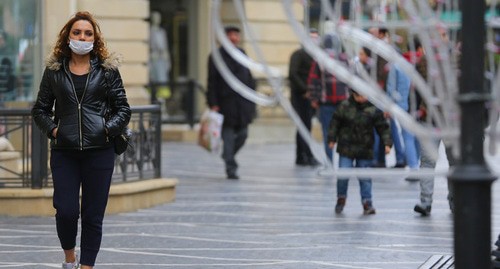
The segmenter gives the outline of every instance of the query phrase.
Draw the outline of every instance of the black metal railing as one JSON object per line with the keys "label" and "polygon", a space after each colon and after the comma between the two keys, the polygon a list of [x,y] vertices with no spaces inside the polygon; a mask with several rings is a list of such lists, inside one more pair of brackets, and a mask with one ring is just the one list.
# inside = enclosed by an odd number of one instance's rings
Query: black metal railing
{"label": "black metal railing", "polygon": [[[0,188],[32,188],[37,189],[41,188],[52,187],[52,181],[49,166],[49,154],[48,139],[46,135],[41,133],[32,121],[29,109],[0,109]],[[116,157],[115,170],[113,176],[113,183],[140,180],[144,179],[157,178],[161,176],[161,111],[158,105],[132,106],[132,116],[128,127],[134,132],[129,149],[123,154]]]}
{"label": "black metal railing", "polygon": [[161,113],[159,105],[147,105],[143,106],[136,106],[132,107],[132,117],[129,124],[129,128],[134,132],[131,140],[131,144],[126,152],[116,158],[116,165],[113,178],[113,182],[127,181],[143,179],[157,178],[161,176]]}
{"label": "black metal railing", "polygon": [[31,187],[31,183],[29,175],[31,160],[31,142],[30,138],[31,132],[31,120],[30,111],[26,109],[0,109],[0,116],[0,187]]}

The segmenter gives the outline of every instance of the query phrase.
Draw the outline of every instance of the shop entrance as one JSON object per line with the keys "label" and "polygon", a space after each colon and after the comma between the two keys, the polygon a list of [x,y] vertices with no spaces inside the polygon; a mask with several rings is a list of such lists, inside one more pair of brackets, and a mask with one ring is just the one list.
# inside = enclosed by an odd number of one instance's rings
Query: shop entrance
{"label": "shop entrance", "polygon": [[194,53],[189,53],[190,47],[189,32],[193,30],[189,18],[192,8],[196,1],[164,0],[150,0],[150,21],[151,25],[150,40],[150,81],[152,88],[152,93],[156,91],[156,98],[153,93],[152,102],[159,102],[162,106],[162,114],[163,122],[176,123],[184,123],[192,121],[191,119],[194,107],[194,102],[191,90],[185,82],[190,77],[189,70],[189,63],[194,60],[189,57],[193,57]]}

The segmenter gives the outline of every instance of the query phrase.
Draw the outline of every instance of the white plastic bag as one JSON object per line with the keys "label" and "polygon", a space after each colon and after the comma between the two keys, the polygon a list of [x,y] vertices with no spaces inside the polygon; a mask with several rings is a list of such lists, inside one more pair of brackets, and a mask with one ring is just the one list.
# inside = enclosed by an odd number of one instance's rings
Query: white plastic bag
{"label": "white plastic bag", "polygon": [[202,115],[200,122],[200,127],[198,141],[199,145],[204,148],[208,151],[212,153],[219,153],[222,145],[222,141],[221,134],[224,117],[223,115],[215,111],[207,109]]}

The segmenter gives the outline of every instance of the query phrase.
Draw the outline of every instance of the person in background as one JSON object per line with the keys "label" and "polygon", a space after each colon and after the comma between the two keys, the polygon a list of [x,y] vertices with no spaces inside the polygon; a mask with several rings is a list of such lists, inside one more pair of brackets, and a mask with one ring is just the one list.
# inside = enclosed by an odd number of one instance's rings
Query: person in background
{"label": "person in background", "polygon": [[[417,142],[415,136],[409,132],[403,127],[401,131],[404,147],[399,142],[400,146],[396,147],[396,141],[400,141],[400,130],[398,122],[394,119],[390,118],[391,132],[392,137],[395,144],[396,156],[396,168],[404,168],[407,164],[410,169],[417,170],[419,166],[419,160],[420,156]],[[411,82],[409,77],[401,70],[397,64],[392,64],[389,73],[387,81],[387,93],[396,104],[402,109],[409,112],[410,108],[409,104],[410,100],[410,96]],[[386,117],[390,117],[388,113],[385,113]]]}
{"label": "person in background", "polygon": [[0,29],[0,55],[6,55],[7,53],[7,48],[6,35],[4,31]]}
{"label": "person in background", "polygon": [[11,61],[8,57],[4,57],[0,62],[0,102],[11,101],[15,101],[17,95],[15,91],[17,82],[14,74],[13,65]]}
{"label": "person in background", "polygon": [[[289,77],[291,93],[291,102],[293,107],[301,119],[306,128],[310,131],[312,123],[312,117],[314,116],[315,112],[308,97],[308,92],[307,79],[314,59],[305,51],[305,48],[301,47],[291,54],[289,68]],[[296,137],[296,165],[305,166],[317,166],[319,163],[314,157],[308,145],[297,130]],[[310,37],[315,42],[319,43],[319,35],[316,29],[311,28],[309,32]]]}
{"label": "person in background", "polygon": [[[240,178],[237,172],[238,166],[235,156],[243,146],[248,136],[248,125],[252,122],[256,115],[256,107],[254,103],[248,100],[243,97],[229,86],[216,67],[211,54],[208,63],[208,83],[206,96],[208,105],[211,110],[221,113],[224,117],[221,136],[223,141],[223,147],[222,158],[225,163],[225,167],[227,178],[233,180]],[[219,51],[225,63],[232,72],[234,76],[251,89],[255,90],[256,84],[250,70],[233,59],[223,47],[219,47]],[[239,27],[233,26],[226,26],[225,31],[228,38],[236,48],[245,53],[243,49],[237,47],[241,40]]]}
{"label": "person in background", "polygon": [[[373,130],[375,129],[380,136],[385,146],[385,154],[389,154],[392,144],[392,140],[390,136],[389,126],[382,112],[374,106],[363,96],[352,90],[350,96],[347,100],[342,102],[334,113],[329,126],[328,139],[329,147],[333,148],[336,144],[339,155],[339,169],[356,167],[360,168],[371,167],[373,156],[373,149],[374,139]],[[368,215],[376,213],[372,200],[372,182],[371,178],[359,178],[361,201],[363,209],[363,214]],[[348,178],[337,178],[337,202],[334,211],[338,214],[342,213],[346,202],[348,185]]]}
{"label": "person in background", "polygon": [[[358,56],[354,58],[353,67],[354,65],[354,73],[359,76],[360,76],[364,79],[370,79],[369,75],[372,69],[372,65],[371,50],[370,51],[367,47],[363,47],[358,51]],[[364,77],[363,75],[363,71],[361,70],[364,70],[368,76],[369,77]]]}
{"label": "person in background", "polygon": [[[98,23],[90,13],[85,11],[77,13],[69,19],[60,31],[54,48],[46,63],[37,98],[31,112],[34,122],[51,141],[50,165],[54,184],[53,204],[56,210],[56,230],[66,258],[61,267],[66,269],[79,268],[86,269],[93,268],[101,245],[103,220],[107,203],[115,159],[113,144],[114,137],[120,135],[130,120],[131,112],[118,68],[119,59],[106,48]],[[81,214],[81,224],[80,261],[75,252],[78,228],[78,219]],[[81,189],[81,207],[80,204],[80,187]]]}
{"label": "person in background", "polygon": [[[333,162],[333,151],[328,145],[327,136],[330,122],[338,104],[348,98],[348,88],[346,84],[339,80],[333,75],[326,70],[315,61],[314,61],[311,67],[308,79],[308,95],[311,101],[311,106],[315,109],[319,109],[319,119],[322,126],[322,131],[325,150],[330,162]],[[323,37],[322,46],[325,51],[332,58],[339,60],[347,65],[347,56],[342,51],[342,46],[340,38],[335,34],[330,34]]]}
{"label": "person in background", "polygon": [[[377,82],[381,89],[386,90],[386,84],[389,71],[390,67],[387,60],[377,55],[373,57],[375,59],[375,63],[376,76]],[[374,130],[375,139],[374,148],[374,154],[373,167],[386,167],[386,154],[384,154],[384,146],[379,137],[376,131]],[[373,27],[368,30],[370,34],[377,38],[382,40],[389,44],[390,44],[390,36],[388,30],[385,28],[381,28]],[[395,145],[395,149],[399,149],[399,141],[394,141]]]}
{"label": "person in background", "polygon": [[[410,178],[411,181],[419,181],[420,189],[420,202],[414,206],[414,211],[418,213],[422,216],[428,216],[431,214],[433,198],[434,184],[434,176],[422,176],[418,178]],[[424,48],[419,40],[415,38],[414,45],[416,51],[417,61],[415,67],[424,80],[428,80],[428,64]],[[437,156],[439,151],[439,145],[442,140],[436,139],[433,143],[434,147],[431,149],[435,152],[428,152],[421,147],[419,148],[421,157],[420,168],[436,168],[436,160],[430,156],[434,155]],[[417,100],[416,104],[417,108],[415,115],[418,121],[432,123],[431,115],[429,115],[427,105],[419,94],[417,94]],[[454,210],[454,197],[452,181],[448,180],[447,179],[448,193],[447,197],[450,210],[453,214]],[[457,162],[452,153],[452,149],[443,141],[448,161],[450,167],[454,166]],[[446,40],[442,35],[443,40]]]}
{"label": "person in background", "polygon": [[0,29],[0,56],[6,57],[12,57],[16,56],[16,46],[17,42],[15,40],[12,36],[13,35],[8,35],[4,30]]}

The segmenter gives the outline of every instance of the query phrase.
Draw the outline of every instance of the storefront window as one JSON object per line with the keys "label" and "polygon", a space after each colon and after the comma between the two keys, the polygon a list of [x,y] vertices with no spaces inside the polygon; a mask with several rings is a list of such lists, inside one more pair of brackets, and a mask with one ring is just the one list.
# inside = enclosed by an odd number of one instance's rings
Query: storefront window
{"label": "storefront window", "polygon": [[40,71],[40,44],[41,40],[40,25],[40,1],[36,0],[0,0],[0,107],[5,107],[8,102],[29,101],[33,100],[35,84],[34,82],[38,80]]}

